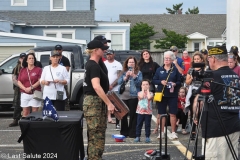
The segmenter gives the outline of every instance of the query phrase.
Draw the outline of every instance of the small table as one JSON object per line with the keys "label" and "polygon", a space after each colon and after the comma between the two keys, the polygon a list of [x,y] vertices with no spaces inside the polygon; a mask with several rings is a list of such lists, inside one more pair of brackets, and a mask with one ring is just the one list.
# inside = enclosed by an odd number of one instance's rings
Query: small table
{"label": "small table", "polygon": [[[29,127],[25,136],[23,139],[24,152],[26,159],[41,159],[74,160],[79,160],[79,150],[80,152],[80,159],[83,160],[85,156],[84,150],[83,133],[83,111],[58,111],[59,118],[59,122],[54,122],[49,120],[37,121],[32,121],[25,119],[20,120],[19,123],[22,133],[28,125],[30,123]],[[33,116],[36,118],[42,118],[42,112],[33,112],[28,116]]]}

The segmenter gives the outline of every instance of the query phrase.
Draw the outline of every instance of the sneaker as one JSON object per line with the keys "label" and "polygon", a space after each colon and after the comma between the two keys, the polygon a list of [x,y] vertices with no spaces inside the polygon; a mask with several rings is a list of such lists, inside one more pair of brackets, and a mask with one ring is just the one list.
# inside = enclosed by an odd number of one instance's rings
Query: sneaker
{"label": "sneaker", "polygon": [[[163,132],[161,133],[162,135],[161,134],[163,140],[165,137],[165,135]],[[160,132],[157,138],[158,139],[160,139]]]}
{"label": "sneaker", "polygon": [[149,137],[146,137],[145,143],[150,143],[151,141]]}
{"label": "sneaker", "polygon": [[174,132],[172,132],[170,138],[171,139],[178,139],[177,134]]}
{"label": "sneaker", "polygon": [[140,137],[136,137],[134,140],[134,142],[140,142]]}
{"label": "sneaker", "polygon": [[118,123],[116,126],[116,130],[119,131],[120,129],[120,125]]}

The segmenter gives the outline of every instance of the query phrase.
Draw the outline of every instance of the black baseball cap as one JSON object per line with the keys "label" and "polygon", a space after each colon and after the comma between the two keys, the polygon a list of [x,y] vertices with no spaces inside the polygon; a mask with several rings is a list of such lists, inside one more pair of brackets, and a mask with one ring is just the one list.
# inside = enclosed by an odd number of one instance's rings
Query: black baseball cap
{"label": "black baseball cap", "polygon": [[97,40],[94,40],[90,41],[87,45],[87,49],[92,49],[101,48],[102,50],[106,50],[110,47],[109,46],[105,46],[101,41]]}
{"label": "black baseball cap", "polygon": [[232,46],[230,50],[231,53],[238,53],[238,47],[236,46]]}
{"label": "black baseball cap", "polygon": [[209,46],[208,49],[208,54],[209,56],[214,55],[227,54],[227,51],[226,46],[215,46],[213,47]]}
{"label": "black baseball cap", "polygon": [[21,53],[20,56],[20,58],[26,57],[26,53]]}
{"label": "black baseball cap", "polygon": [[114,51],[112,50],[106,50],[105,54],[106,52],[106,55],[110,54],[114,54]]}
{"label": "black baseball cap", "polygon": [[111,43],[111,40],[108,40],[104,37],[106,36],[98,35],[100,36],[96,36],[94,39],[94,40],[98,40],[105,44],[106,43]]}
{"label": "black baseball cap", "polygon": [[205,49],[200,50],[201,53],[205,55],[209,54],[207,53],[209,52]]}
{"label": "black baseball cap", "polygon": [[55,46],[55,50],[62,50],[62,46],[58,44],[58,45]]}

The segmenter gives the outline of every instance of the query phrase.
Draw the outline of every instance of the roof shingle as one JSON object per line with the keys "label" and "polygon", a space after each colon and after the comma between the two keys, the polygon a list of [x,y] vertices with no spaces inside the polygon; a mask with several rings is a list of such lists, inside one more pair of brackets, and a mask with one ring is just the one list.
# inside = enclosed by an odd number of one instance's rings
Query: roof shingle
{"label": "roof shingle", "polygon": [[162,28],[169,30],[175,31],[176,33],[185,35],[189,35],[193,33],[198,32],[207,36],[210,38],[220,38],[226,27],[226,14],[178,14],[174,15],[170,14],[143,14],[139,15],[120,15],[120,21],[123,22],[127,22],[131,23],[131,27],[140,22],[146,23],[150,26],[154,26],[154,30],[158,32],[158,33],[153,36],[152,39],[157,39],[165,37],[164,33],[162,32]]}
{"label": "roof shingle", "polygon": [[26,23],[30,25],[95,25],[94,22],[94,11],[90,10],[92,11],[0,11],[0,19],[4,20],[8,20],[13,22],[16,23]]}

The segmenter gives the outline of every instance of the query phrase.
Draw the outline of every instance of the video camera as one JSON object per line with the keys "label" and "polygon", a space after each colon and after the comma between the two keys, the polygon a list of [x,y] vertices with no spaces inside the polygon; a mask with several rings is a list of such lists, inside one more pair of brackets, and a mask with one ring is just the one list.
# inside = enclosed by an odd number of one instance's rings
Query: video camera
{"label": "video camera", "polygon": [[205,63],[193,63],[192,66],[192,68],[201,68],[201,70],[199,71],[193,70],[192,75],[194,79],[194,80],[201,81],[205,81],[202,79],[211,78],[212,78],[212,71],[210,70],[204,71],[205,65]]}
{"label": "video camera", "polygon": [[205,71],[205,63],[193,63],[192,66],[192,68],[201,68],[201,70],[197,71],[193,69],[192,73],[193,79],[193,81],[201,81],[201,87],[199,88],[199,92],[202,94],[207,95],[211,93],[210,84],[210,83],[213,79],[212,80],[213,74],[211,70],[209,70]]}

